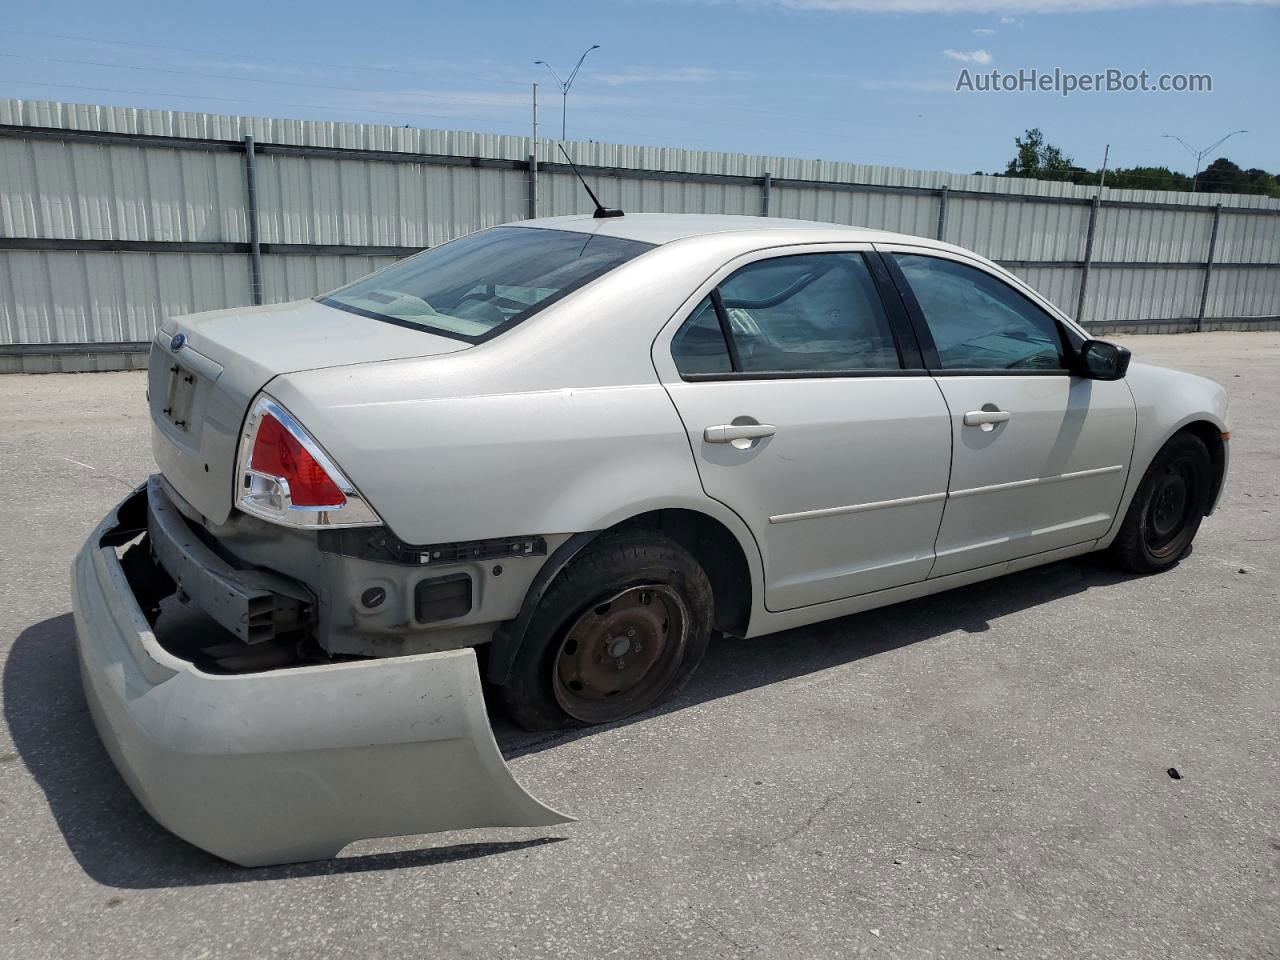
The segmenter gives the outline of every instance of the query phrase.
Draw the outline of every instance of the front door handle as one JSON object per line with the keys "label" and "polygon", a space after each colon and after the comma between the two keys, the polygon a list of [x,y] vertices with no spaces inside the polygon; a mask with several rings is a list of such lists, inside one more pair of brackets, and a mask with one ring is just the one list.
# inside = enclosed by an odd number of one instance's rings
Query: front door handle
{"label": "front door handle", "polygon": [[750,423],[748,424],[724,424],[705,427],[704,440],[709,443],[732,443],[736,441],[753,441],[773,436],[777,429],[771,424]]}
{"label": "front door handle", "polygon": [[963,423],[967,426],[979,426],[985,431],[993,430],[996,425],[1007,421],[1012,417],[1009,412],[996,409],[983,409],[964,413]]}

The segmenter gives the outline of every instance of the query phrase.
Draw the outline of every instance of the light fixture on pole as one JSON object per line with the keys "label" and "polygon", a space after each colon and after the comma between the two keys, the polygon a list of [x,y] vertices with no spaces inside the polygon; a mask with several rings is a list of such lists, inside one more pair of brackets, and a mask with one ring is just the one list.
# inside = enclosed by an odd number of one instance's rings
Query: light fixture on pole
{"label": "light fixture on pole", "polygon": [[566,139],[567,95],[578,74],[581,67],[586,57],[591,51],[599,48],[600,44],[592,44],[582,55],[575,66],[566,79],[562,79],[555,71],[550,64],[543,60],[538,60],[534,63],[545,66],[551,74],[562,91],[562,125],[561,140]]}
{"label": "light fixture on pole", "polygon": [[1203,158],[1233,136],[1239,134],[1248,133],[1244,128],[1228,133],[1212,144],[1200,150],[1196,150],[1179,137],[1171,134],[1162,135],[1163,138],[1174,139],[1182,145],[1195,160],[1196,164],[1193,178],[1192,193],[1196,192],[1198,176]]}

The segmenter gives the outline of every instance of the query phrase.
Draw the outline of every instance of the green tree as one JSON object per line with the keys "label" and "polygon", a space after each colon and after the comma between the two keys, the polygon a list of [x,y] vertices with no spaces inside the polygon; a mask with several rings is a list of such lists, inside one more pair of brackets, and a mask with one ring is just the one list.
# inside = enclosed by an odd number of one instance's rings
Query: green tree
{"label": "green tree", "polygon": [[1215,160],[1198,175],[1197,189],[1204,192],[1247,192],[1240,189],[1244,182],[1244,173],[1238,165],[1223,157]]}
{"label": "green tree", "polygon": [[1071,158],[1058,147],[1046,142],[1042,132],[1038,127],[1025,130],[1024,136],[1015,138],[1016,155],[1006,166],[1005,176],[1051,180],[1071,180],[1077,171]]}
{"label": "green tree", "polygon": [[[1105,183],[1107,187],[1117,189],[1132,189],[1186,191],[1191,191],[1191,178],[1164,167],[1135,166],[1134,167],[1113,169],[1106,172]],[[1081,175],[1075,182],[1086,185],[1098,185],[1101,179],[1101,171],[1093,171]]]}
{"label": "green tree", "polygon": [[1198,177],[1197,190],[1204,192],[1236,193],[1280,196],[1280,183],[1274,175],[1257,168],[1243,170],[1237,165],[1224,157],[1214,160]]}
{"label": "green tree", "polygon": [[[1072,159],[1060,148],[1047,142],[1040,128],[1030,128],[1020,137],[1015,138],[1016,155],[1009,161],[1003,174],[995,173],[990,175],[1073,182],[1080,185],[1097,186],[1103,178],[1101,170],[1088,171],[1074,165]],[[1280,197],[1280,176],[1258,168],[1244,170],[1225,157],[1217,159],[1200,173],[1193,186],[1198,192],[1238,193]],[[1105,171],[1105,185],[1112,188],[1192,192],[1194,178],[1166,167],[1135,166]]]}

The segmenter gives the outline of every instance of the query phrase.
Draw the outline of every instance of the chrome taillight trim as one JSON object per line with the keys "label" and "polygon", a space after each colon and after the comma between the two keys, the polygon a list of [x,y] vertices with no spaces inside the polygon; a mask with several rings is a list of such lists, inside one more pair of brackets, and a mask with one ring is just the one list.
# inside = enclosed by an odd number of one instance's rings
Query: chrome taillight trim
{"label": "chrome taillight trim", "polygon": [[[276,524],[306,529],[378,525],[383,522],[343,472],[290,412],[268,394],[260,393],[255,399],[246,417],[238,448],[233,503],[245,513]],[[327,506],[301,506],[293,504],[287,479],[253,470],[251,458],[259,427],[264,416],[268,414],[275,418],[321,466],[347,499],[344,504]],[[277,509],[255,501],[252,486],[255,481],[272,484],[276,488],[281,506]]]}

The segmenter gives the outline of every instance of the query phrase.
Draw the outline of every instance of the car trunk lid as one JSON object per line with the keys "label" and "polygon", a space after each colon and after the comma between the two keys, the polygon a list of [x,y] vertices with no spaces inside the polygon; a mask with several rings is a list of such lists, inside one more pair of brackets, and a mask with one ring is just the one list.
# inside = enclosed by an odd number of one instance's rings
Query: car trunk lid
{"label": "car trunk lid", "polygon": [[277,375],[305,370],[450,353],[467,347],[466,343],[420,330],[351,313],[310,300],[276,305],[222,310],[174,318],[166,322],[151,345],[148,380],[153,453],[160,470],[182,497],[212,523],[224,523],[233,506],[235,461],[241,426],[252,399]]}

